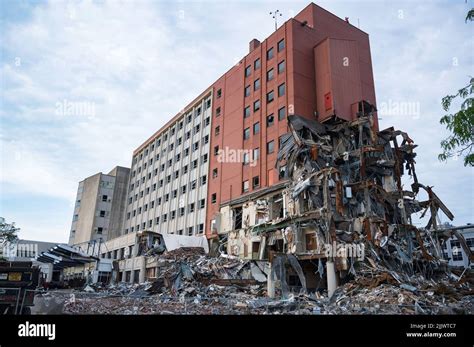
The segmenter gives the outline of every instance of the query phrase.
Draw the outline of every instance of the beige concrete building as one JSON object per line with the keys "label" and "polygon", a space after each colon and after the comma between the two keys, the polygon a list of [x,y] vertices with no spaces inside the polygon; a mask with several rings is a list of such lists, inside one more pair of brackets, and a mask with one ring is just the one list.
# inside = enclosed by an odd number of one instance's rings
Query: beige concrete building
{"label": "beige concrete building", "polygon": [[209,175],[210,141],[210,126],[212,111],[212,91],[203,94],[144,143],[134,151],[131,169],[124,226],[124,234],[146,230],[168,234],[193,236],[205,234],[206,212]]}
{"label": "beige concrete building", "polygon": [[107,174],[98,173],[85,179],[79,183],[70,233],[69,242],[70,245],[79,244],[93,240],[106,240],[119,236],[123,226],[123,219],[126,203],[126,198],[130,169],[118,166]]}

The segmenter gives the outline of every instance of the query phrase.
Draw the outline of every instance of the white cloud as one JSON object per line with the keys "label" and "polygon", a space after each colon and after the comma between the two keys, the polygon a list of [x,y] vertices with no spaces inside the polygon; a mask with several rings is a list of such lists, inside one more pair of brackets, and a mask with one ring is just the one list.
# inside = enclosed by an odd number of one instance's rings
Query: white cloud
{"label": "white cloud", "polygon": [[[2,57],[0,71],[2,78],[1,132],[2,160],[1,185],[8,188],[9,195],[16,191],[68,200],[74,197],[78,181],[99,171],[106,171],[117,165],[130,166],[131,152],[246,53],[249,41],[254,37],[262,39],[273,31],[273,21],[267,13],[275,9],[273,2],[187,2],[119,1],[112,0],[101,2],[52,2],[36,5],[26,20],[8,19],[2,26]],[[362,2],[321,2],[324,7],[342,17],[349,16],[353,24],[360,18],[361,28],[370,34],[378,103],[389,100],[420,102],[420,118],[384,116],[381,122],[382,127],[392,126],[407,131],[418,144],[418,174],[421,182],[435,186],[437,193],[464,223],[473,217],[473,170],[462,167],[461,161],[442,164],[437,161],[440,140],[447,134],[437,122],[443,113],[440,106],[441,97],[462,87],[473,67],[470,51],[472,44],[464,19],[465,5],[451,6],[452,11],[446,11],[441,4],[402,2],[388,5],[370,1]],[[69,116],[56,113],[57,103],[62,101],[94,104],[94,117],[80,114]],[[63,216],[39,216],[42,225],[55,225],[67,229],[71,218],[70,214]],[[296,13],[308,4],[304,1],[277,4],[287,20],[291,10]],[[14,214],[19,224],[32,225],[28,213],[18,213],[3,205],[0,210]],[[459,66],[452,66],[453,57],[458,57]],[[404,20],[397,18],[401,8],[404,12]],[[459,182],[470,183],[470,187],[459,187]],[[15,160],[16,153],[22,153],[20,161]]]}

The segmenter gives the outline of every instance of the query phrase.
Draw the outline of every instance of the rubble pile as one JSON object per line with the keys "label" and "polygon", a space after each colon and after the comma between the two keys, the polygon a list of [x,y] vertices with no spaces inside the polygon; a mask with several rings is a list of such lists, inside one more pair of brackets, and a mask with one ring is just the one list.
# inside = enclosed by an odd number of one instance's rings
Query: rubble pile
{"label": "rubble pile", "polygon": [[253,285],[257,287],[266,281],[266,277],[257,265],[259,262],[238,259],[234,257],[213,257],[205,255],[202,248],[195,248],[190,247],[176,249],[165,253],[157,258],[159,274],[153,287],[157,290],[161,284],[163,290],[168,291],[172,294],[178,294],[182,292],[191,293],[191,288],[203,288],[210,284],[227,285],[242,287]]}

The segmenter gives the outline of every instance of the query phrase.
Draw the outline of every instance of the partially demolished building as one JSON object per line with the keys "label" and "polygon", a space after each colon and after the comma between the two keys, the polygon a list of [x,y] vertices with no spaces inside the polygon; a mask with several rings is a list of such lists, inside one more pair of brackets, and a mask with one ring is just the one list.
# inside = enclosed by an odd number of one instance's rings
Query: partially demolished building
{"label": "partially demolished building", "polygon": [[[282,137],[278,157],[278,169],[288,179],[281,184],[231,202],[221,208],[221,239],[226,253],[247,259],[267,260],[273,264],[268,287],[270,297],[275,294],[275,283],[284,295],[290,286],[313,290],[327,286],[331,296],[337,285],[370,269],[381,271],[386,278],[401,283],[408,283],[412,275],[419,273],[429,279],[439,269],[445,270],[446,261],[441,252],[443,241],[454,232],[472,261],[472,254],[463,237],[454,231],[439,230],[437,215],[439,210],[452,220],[454,216],[431,189],[419,182],[415,170],[416,145],[406,133],[390,128],[376,132],[374,125],[375,107],[365,102],[360,102],[357,120],[347,121],[334,117],[322,123],[294,115],[287,118],[290,132]],[[418,229],[412,225],[412,214],[419,212],[431,214],[426,228]],[[410,190],[401,183],[405,171],[412,179]],[[422,190],[426,192],[427,200],[420,200]]]}

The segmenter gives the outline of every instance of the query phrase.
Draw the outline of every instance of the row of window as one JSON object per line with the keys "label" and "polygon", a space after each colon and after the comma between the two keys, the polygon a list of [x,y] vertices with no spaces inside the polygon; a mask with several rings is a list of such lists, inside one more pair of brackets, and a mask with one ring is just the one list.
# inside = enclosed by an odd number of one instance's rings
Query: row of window
{"label": "row of window", "polygon": [[[275,118],[273,114],[270,114],[266,119],[266,124],[267,128],[268,128],[272,127],[275,123]],[[278,117],[279,121],[280,121],[285,118],[285,107],[283,107],[279,109],[278,113]],[[260,132],[260,122],[257,122],[253,124],[253,134],[256,135]],[[247,141],[250,137],[250,132],[251,134],[250,127],[245,129],[244,128],[243,139]],[[218,131],[214,133],[218,136]]]}
{"label": "row of window", "polygon": [[[106,253],[102,253],[102,258],[115,259],[113,260],[125,259],[125,247],[124,247],[119,250],[118,249],[116,250],[110,251]],[[128,258],[131,258],[133,254],[133,245],[129,246],[128,247]]]}
{"label": "row of window", "polygon": [[[283,59],[277,66],[278,74],[284,73],[285,69],[285,62]],[[267,76],[266,78],[267,82],[268,82],[274,79],[274,68],[272,68],[267,71]],[[256,91],[260,89],[261,83],[259,78],[253,81],[253,90]],[[244,89],[244,97],[246,97],[250,96],[251,89],[251,85],[247,85]],[[216,110],[216,115],[220,114],[220,107]]]}
{"label": "row of window", "polygon": [[[129,204],[132,203],[132,200],[136,201],[152,191],[156,191],[157,189],[161,188],[166,184],[171,183],[172,179],[178,179],[180,175],[180,170],[175,170],[173,175],[170,174],[166,176],[166,179],[161,179],[156,183],[135,194],[134,199],[130,196],[129,199]],[[141,181],[139,180],[134,183],[130,184],[130,191],[132,192],[134,189],[139,187],[141,183],[145,183],[145,177],[142,177]],[[190,164],[191,166],[191,170],[197,169],[198,165],[198,159],[194,159]],[[189,173],[189,165],[184,165],[181,169],[181,174],[183,175]],[[208,159],[208,154],[204,154],[201,158],[201,165],[207,163]],[[158,169],[155,169],[154,176],[158,175]],[[152,177],[150,172],[147,177],[149,181]]]}
{"label": "row of window", "polygon": [[[160,153],[156,154],[155,158],[151,158],[146,162],[142,163],[144,164],[131,172],[131,177],[135,177],[138,174],[145,171],[147,167],[151,167],[155,159],[155,162],[160,160],[166,152],[166,148]],[[194,152],[198,150],[200,145],[200,141],[196,141],[189,147],[184,148],[180,153],[175,154],[174,159],[175,162],[179,162],[182,157],[187,157],[190,153],[190,151]],[[205,144],[209,143],[209,135],[204,135],[201,140],[201,145],[205,145]],[[176,142],[176,148],[182,144],[182,138],[178,138]],[[167,160],[169,168],[173,163],[173,158]],[[170,152],[175,148],[173,142],[169,147]],[[161,163],[162,171],[164,171],[165,163]],[[186,134],[186,136],[186,141],[188,138]]]}
{"label": "row of window", "polygon": [[[144,213],[145,212],[148,211],[148,204],[144,204],[143,209],[140,207],[132,212],[133,213],[127,213],[127,220],[131,218],[132,216],[134,217],[142,213],[142,209]],[[188,212],[191,213],[195,211],[195,203],[192,203],[188,205]],[[205,208],[205,199],[201,199],[199,202],[199,209],[201,209]],[[178,210],[179,212],[179,217],[184,216],[185,212],[185,208],[183,207]],[[173,220],[176,216],[176,211],[171,211],[172,212],[170,214]],[[161,197],[157,199],[156,207],[157,206],[161,205]],[[163,221],[166,222],[167,220],[167,213],[163,214]],[[150,201],[150,209],[154,208],[155,204],[153,203],[156,201],[152,201],[151,203]],[[159,219],[156,220],[159,221]],[[164,200],[167,201],[169,200]]]}
{"label": "row of window", "polygon": [[[272,90],[268,92],[266,96],[266,100],[267,104],[273,102],[275,97],[274,94],[274,90]],[[284,96],[286,90],[285,83],[282,83],[282,84],[278,86],[278,97]],[[259,111],[261,107],[261,103],[259,99],[253,102],[253,111],[255,112]],[[248,118],[251,114],[251,110],[250,106],[246,106],[244,109],[244,118]]]}
{"label": "row of window", "polygon": [[[266,57],[267,61],[271,60],[274,56],[274,47],[272,47],[268,49],[266,53]],[[284,38],[277,43],[277,48],[278,52],[281,52],[285,47],[285,43]],[[253,68],[255,69],[253,70],[258,70],[261,66],[261,62],[259,57],[254,61]],[[251,65],[248,65],[245,69],[245,77],[249,77],[251,73],[252,67]]]}
{"label": "row of window", "polygon": [[[159,216],[154,219],[150,219],[147,224],[145,221],[130,228],[130,232],[138,231],[153,227],[153,225],[157,226],[161,223],[166,223],[168,220],[168,214],[164,214],[161,216]],[[196,228],[196,232],[201,235],[204,231],[204,224],[200,224]],[[193,227],[188,227],[187,230],[189,236],[193,235],[194,229]],[[172,211],[170,214],[170,219],[172,220],[176,218],[176,211]],[[182,229],[177,231],[178,234],[182,235]],[[126,229],[124,234],[128,234],[128,229]],[[184,211],[184,208],[181,208],[178,213],[181,213],[181,209]]]}
{"label": "row of window", "polygon": [[[192,122],[193,117],[193,113],[189,113],[185,118],[177,122],[175,126],[171,127],[166,133],[162,135],[162,137],[156,139],[154,143],[151,144],[149,148],[147,148],[138,155],[135,156],[133,160],[133,164],[137,163],[138,161],[147,156],[149,152],[154,152],[155,146],[160,146],[163,139],[163,142],[167,141],[169,136],[173,136],[177,130],[180,130],[184,128],[184,123],[188,124]],[[194,119],[200,116],[202,112],[201,105],[194,110]],[[206,100],[205,109],[210,108],[211,104],[211,100],[210,98]],[[210,117],[207,117],[204,122],[205,126],[210,124]]]}

